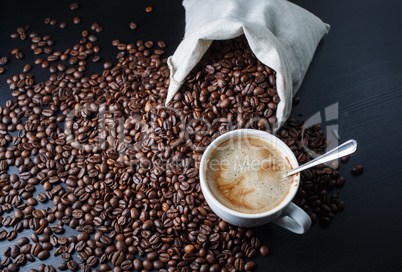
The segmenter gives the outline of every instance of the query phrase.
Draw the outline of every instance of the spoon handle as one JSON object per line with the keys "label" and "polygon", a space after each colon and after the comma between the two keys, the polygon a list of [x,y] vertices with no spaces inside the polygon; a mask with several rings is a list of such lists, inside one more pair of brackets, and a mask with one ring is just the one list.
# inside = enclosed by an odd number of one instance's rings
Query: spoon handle
{"label": "spoon handle", "polygon": [[286,176],[289,176],[309,168],[326,162],[340,158],[353,153],[356,151],[357,147],[357,143],[355,140],[351,139],[342,144],[335,148],[322,155],[307,163],[295,168],[287,173]]}

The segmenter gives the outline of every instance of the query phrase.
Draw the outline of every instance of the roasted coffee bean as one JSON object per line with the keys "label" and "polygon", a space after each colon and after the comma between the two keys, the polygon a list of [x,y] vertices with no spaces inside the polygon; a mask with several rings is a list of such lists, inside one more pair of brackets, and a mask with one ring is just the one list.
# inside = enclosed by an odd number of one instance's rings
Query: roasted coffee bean
{"label": "roasted coffee bean", "polygon": [[79,4],[75,3],[71,3],[73,4],[70,4],[70,10],[77,10],[79,8]]}
{"label": "roasted coffee bean", "polygon": [[300,97],[296,96],[295,96],[292,101],[292,106],[295,106],[299,104],[301,99]]}
{"label": "roasted coffee bean", "polygon": [[42,250],[42,246],[39,243],[35,242],[32,246],[30,252],[32,255],[37,256],[38,256],[38,255],[41,251]]}
{"label": "roasted coffee bean", "polygon": [[15,54],[15,58],[18,59],[23,59],[24,58],[24,54],[20,51],[16,53]]}
{"label": "roasted coffee bean", "polygon": [[361,175],[364,171],[364,170],[363,166],[359,165],[357,165],[353,167],[351,171],[353,175],[357,176]]}
{"label": "roasted coffee bean", "polygon": [[25,256],[26,260],[30,262],[34,262],[35,261],[35,257],[33,255],[29,254],[25,254]]}
{"label": "roasted coffee bean", "polygon": [[96,36],[92,35],[89,35],[88,38],[89,41],[92,42],[96,42],[98,40]]}
{"label": "roasted coffee bean", "polygon": [[159,258],[162,262],[167,263],[170,259],[170,258],[169,254],[165,253],[161,253],[159,256]]}
{"label": "roasted coffee bean", "polygon": [[20,247],[29,243],[29,238],[25,237],[21,237],[23,238],[19,238],[17,241],[18,246],[20,246]]}
{"label": "roasted coffee bean", "polygon": [[48,199],[46,195],[46,194],[43,193],[39,193],[37,196],[37,200],[40,202],[44,203],[44,202],[48,201]]}
{"label": "roasted coffee bean", "polygon": [[49,242],[44,242],[42,245],[42,248],[45,250],[50,251],[54,248],[53,247]]}
{"label": "roasted coffee bean", "polygon": [[94,56],[92,59],[93,62],[99,62],[101,58],[99,57],[101,56]]}
{"label": "roasted coffee bean", "polygon": [[55,234],[60,234],[64,232],[64,230],[62,226],[58,224],[56,224],[51,227],[52,232],[57,233]]}
{"label": "roasted coffee bean", "polygon": [[18,255],[15,259],[14,262],[14,263],[19,266],[23,265],[26,261],[26,256],[23,254]]}
{"label": "roasted coffee bean", "polygon": [[245,267],[244,260],[240,258],[236,258],[234,263],[234,267],[238,270],[240,271],[244,270]]}
{"label": "roasted coffee bean", "polygon": [[141,271],[143,268],[143,264],[141,260],[137,258],[135,260],[134,258],[133,265],[134,270],[139,271]]}
{"label": "roasted coffee bean", "polygon": [[245,262],[244,268],[246,271],[250,271],[255,270],[256,266],[256,264],[254,262],[250,261],[246,263]]}
{"label": "roasted coffee bean", "polygon": [[16,258],[20,253],[20,247],[17,245],[15,245],[11,247],[10,255],[12,258]]}
{"label": "roasted coffee bean", "polygon": [[55,272],[56,271],[54,267],[51,265],[46,265],[45,269],[44,267],[44,272]]}
{"label": "roasted coffee bean", "polygon": [[143,262],[143,267],[144,269],[149,271],[153,270],[153,265],[151,261],[147,259],[146,258]]}
{"label": "roasted coffee bean", "polygon": [[49,62],[48,61],[44,61],[41,63],[41,67],[44,69],[48,68],[49,66]]}
{"label": "roasted coffee bean", "polygon": [[18,265],[14,263],[10,263],[7,267],[7,270],[6,271],[14,272],[18,272],[20,270]]}
{"label": "roasted coffee bean", "polygon": [[339,211],[340,211],[344,210],[345,206],[344,202],[343,201],[339,201],[337,204],[337,207]]}
{"label": "roasted coffee bean", "polygon": [[112,265],[117,266],[119,266],[124,260],[124,254],[120,251],[116,251],[118,252],[114,252],[111,257],[111,258],[110,262],[111,260]]}
{"label": "roasted coffee bean", "polygon": [[79,17],[74,17],[73,19],[73,23],[76,24],[80,24],[81,22],[81,18]]}
{"label": "roasted coffee bean", "polygon": [[350,157],[352,156],[349,155],[345,156],[340,159],[342,163],[347,163],[350,159]]}
{"label": "roasted coffee bean", "polygon": [[37,256],[39,260],[44,260],[50,257],[50,255],[49,251],[45,250],[40,251],[37,255]]}
{"label": "roasted coffee bean", "polygon": [[20,250],[21,254],[27,254],[31,252],[32,244],[24,244],[26,245],[21,246]]}
{"label": "roasted coffee bean", "polygon": [[158,271],[162,271],[160,270],[164,269],[165,266],[164,263],[159,260],[155,260],[152,264],[153,264],[153,268]]}
{"label": "roasted coffee bean", "polygon": [[112,67],[112,63],[108,62],[105,62],[104,65],[104,69],[110,69]]}
{"label": "roasted coffee bean", "polygon": [[98,261],[98,259],[94,256],[89,256],[86,262],[87,262],[87,264],[91,267],[93,267],[97,265]]}
{"label": "roasted coffee bean", "polygon": [[4,56],[0,58],[0,65],[4,65],[8,63],[8,57]]}
{"label": "roasted coffee bean", "polygon": [[260,250],[260,254],[263,256],[267,256],[269,253],[269,249],[265,246],[261,246],[259,250]]}
{"label": "roasted coffee bean", "polygon": [[166,43],[163,41],[158,41],[158,46],[161,48],[165,48],[166,47]]}
{"label": "roasted coffee bean", "polygon": [[71,258],[71,255],[68,253],[66,252],[61,254],[61,258],[64,262],[68,262]]}
{"label": "roasted coffee bean", "polygon": [[98,23],[93,23],[91,26],[91,30],[95,31],[96,29],[99,25]]}
{"label": "roasted coffee bean", "polygon": [[67,268],[72,271],[77,271],[78,269],[78,265],[76,261],[72,260],[71,260],[67,262]]}
{"label": "roasted coffee bean", "polygon": [[[6,237],[7,240],[10,241],[14,240],[17,236],[17,232],[14,230],[13,230],[9,232]],[[3,224],[5,225],[4,222]]]}

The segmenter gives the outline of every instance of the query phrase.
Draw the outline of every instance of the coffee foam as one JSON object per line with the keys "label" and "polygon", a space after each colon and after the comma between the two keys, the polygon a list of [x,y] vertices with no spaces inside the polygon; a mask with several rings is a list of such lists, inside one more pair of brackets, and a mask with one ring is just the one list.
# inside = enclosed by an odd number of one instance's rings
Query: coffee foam
{"label": "coffee foam", "polygon": [[280,204],[287,195],[291,187],[293,178],[291,177],[286,178],[285,174],[292,169],[286,157],[272,145],[261,139],[247,137],[249,138],[232,139],[225,142],[218,146],[211,156],[207,163],[207,175],[208,185],[215,198],[221,203],[231,209],[239,212],[252,214],[265,212],[271,210]]}

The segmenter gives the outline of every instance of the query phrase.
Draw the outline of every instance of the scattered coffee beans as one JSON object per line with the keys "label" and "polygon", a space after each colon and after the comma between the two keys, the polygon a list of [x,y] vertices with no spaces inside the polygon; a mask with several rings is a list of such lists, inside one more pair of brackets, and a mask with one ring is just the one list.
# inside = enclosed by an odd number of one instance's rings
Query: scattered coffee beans
{"label": "scattered coffee beans", "polygon": [[[202,151],[213,138],[226,131],[228,119],[239,127],[232,104],[259,98],[259,104],[269,103],[276,94],[274,85],[269,95],[251,92],[246,100],[239,92],[235,101],[232,93],[215,94],[226,80],[226,86],[236,89],[236,84],[257,88],[265,81],[261,78],[254,84],[256,68],[250,68],[256,61],[251,54],[246,55],[244,64],[230,57],[231,64],[239,67],[240,74],[227,71],[228,79],[218,72],[223,66],[198,66],[205,72],[204,77],[194,70],[195,80],[186,84],[168,108],[164,106],[170,71],[157,48],[152,55],[153,42],[149,41],[128,45],[113,41],[120,51],[129,53],[120,59],[117,66],[105,61],[103,75],[93,75],[90,79],[74,67],[57,76],[53,74],[45,85],[35,83],[31,74],[22,74],[9,80],[10,88],[16,90],[20,81],[26,82],[13,95],[17,98],[0,111],[3,117],[0,129],[6,133],[0,135],[3,145],[12,142],[12,148],[2,148],[5,160],[1,161],[0,167],[4,171],[14,164],[19,167],[19,177],[25,183],[14,190],[8,180],[19,180],[17,175],[3,179],[2,192],[20,196],[1,200],[17,209],[14,221],[24,221],[24,214],[31,217],[24,226],[34,231],[33,244],[26,244],[25,239],[19,240],[20,248],[41,260],[47,259],[54,247],[54,255],[60,255],[65,264],[58,265],[60,269],[78,270],[78,263],[70,257],[75,251],[79,260],[88,263],[88,269],[100,263],[101,271],[110,269],[108,263],[122,269],[155,269],[180,268],[221,270],[230,258],[236,258],[233,267],[254,269],[255,265],[243,259],[253,257],[260,249],[260,241],[249,231],[229,225],[217,217],[204,201],[198,182],[198,164]],[[192,119],[193,115],[205,108],[207,113],[202,117],[214,127],[206,135]],[[88,54],[84,55],[75,46],[64,53],[85,67]],[[40,64],[45,68],[52,62],[57,62],[63,53],[54,51]],[[64,232],[67,226],[80,232],[77,236],[55,238]],[[33,206],[49,200],[55,205],[47,210],[36,210]],[[207,54],[205,62],[220,56],[215,50],[223,48],[217,44]],[[28,193],[41,184],[46,193],[39,193],[36,200]],[[123,86],[131,86],[129,92],[115,98],[112,94]],[[17,235],[16,231],[2,234],[6,239],[13,240]],[[212,82],[207,94],[201,93],[204,82]],[[18,210],[20,198],[27,199],[27,205]],[[114,127],[115,118],[123,118],[122,126]],[[85,93],[88,86],[95,91],[92,96]],[[18,130],[17,136],[11,139],[7,134]],[[65,122],[65,132],[55,122]],[[108,129],[98,131],[98,124],[104,124]],[[11,223],[12,217],[2,221],[5,226]],[[28,111],[16,114],[21,107],[27,107]],[[241,47],[237,43],[245,41],[233,41],[233,48]],[[115,140],[119,133],[123,136],[121,143]],[[270,77],[263,68],[262,77]],[[252,114],[251,108],[240,112]],[[147,259],[140,261],[138,257],[146,255]],[[52,90],[52,98],[44,90]],[[138,79],[134,74],[145,72]],[[192,142],[182,141],[187,136]],[[164,47],[164,43],[160,41],[157,46]],[[142,62],[138,68],[133,63]],[[148,131],[142,137],[140,131]],[[13,256],[18,254],[15,247]],[[222,113],[222,118],[214,121]]]}
{"label": "scattered coffee beans", "polygon": [[[256,264],[249,260],[259,253],[264,256],[269,255],[269,249],[261,243],[252,230],[236,227],[223,221],[213,213],[205,201],[198,180],[199,163],[203,152],[213,139],[230,130],[241,128],[254,128],[270,131],[276,123],[276,107],[280,100],[276,88],[276,72],[258,61],[248,46],[244,36],[230,41],[216,41],[187,78],[183,86],[167,107],[165,103],[169,81],[169,70],[163,57],[166,44],[160,40],[156,50],[152,41],[139,41],[127,45],[115,39],[112,43],[119,51],[117,64],[105,61],[102,74],[85,75],[88,58],[98,63],[100,48],[92,44],[99,39],[84,29],[80,42],[69,48],[58,52],[50,35],[29,34],[33,53],[45,55],[36,64],[53,73],[46,82],[35,82],[29,64],[25,65],[21,74],[13,76],[7,80],[14,98],[0,108],[0,227],[0,240],[14,241],[23,229],[32,229],[31,237],[21,237],[6,249],[0,265],[0,270],[17,271],[29,261],[49,259],[51,253],[61,259],[58,270],[105,271],[155,270],[164,271],[250,271],[256,269]],[[339,173],[339,164],[333,163],[330,167],[322,165],[301,173],[301,185],[294,202],[309,213],[313,221],[325,227],[331,223],[335,215],[345,207],[344,201],[338,201],[338,193],[328,193],[346,183]],[[277,134],[294,152],[301,164],[312,159],[304,147],[319,153],[325,152],[326,141],[319,125],[303,130],[303,123],[290,118]],[[41,264],[37,271],[55,271],[54,267]],[[76,236],[63,236],[69,227],[79,232]],[[103,28],[94,22],[91,31],[101,32]],[[18,174],[8,173],[11,166],[17,167]],[[55,19],[45,18],[45,24],[55,24]],[[21,38],[27,27],[16,29]],[[74,10],[80,7],[74,2],[69,9]],[[7,64],[7,57],[2,57],[0,64]],[[36,195],[35,190],[41,186],[44,190]],[[74,23],[79,24],[81,19],[75,16]],[[47,202],[47,209],[37,207]],[[16,56],[21,52],[17,49],[12,52]],[[130,23],[130,28],[135,29],[135,23]],[[151,12],[152,6],[145,10]]]}
{"label": "scattered coffee beans", "polygon": [[[339,167],[339,163],[335,162],[331,167],[324,164],[301,172],[301,181],[299,189],[294,201],[298,205],[310,215],[313,224],[319,221],[320,225],[327,228],[338,211],[343,210],[340,206],[342,205],[338,199],[339,193],[330,194],[335,188],[339,188],[343,186],[345,182],[344,178],[340,176]],[[315,125],[303,132],[303,127],[304,123],[290,118],[281,129],[278,134],[283,141],[288,144],[291,149],[294,153],[300,165],[312,159],[313,159],[307,152],[305,147],[312,149],[319,154],[325,152],[326,140],[323,136],[320,125]]]}

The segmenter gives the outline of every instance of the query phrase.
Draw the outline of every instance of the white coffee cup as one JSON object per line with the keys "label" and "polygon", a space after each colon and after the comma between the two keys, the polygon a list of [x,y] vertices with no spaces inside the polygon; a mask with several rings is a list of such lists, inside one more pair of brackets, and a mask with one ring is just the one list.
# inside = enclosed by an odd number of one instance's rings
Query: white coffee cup
{"label": "white coffee cup", "polygon": [[211,192],[208,182],[215,182],[209,181],[206,173],[208,166],[208,161],[216,148],[229,139],[234,139],[242,137],[257,138],[266,142],[273,146],[287,158],[292,168],[299,166],[297,160],[293,153],[287,145],[279,139],[273,135],[263,131],[251,129],[239,129],[221,135],[210,144],[205,151],[202,157],[200,167],[200,183],[203,194],[207,202],[213,211],[220,217],[227,222],[242,227],[256,227],[267,223],[272,222],[292,232],[299,234],[303,234],[309,229],[311,222],[309,215],[296,205],[292,201],[298,190],[300,182],[300,177],[299,173],[295,174],[288,193],[280,204],[268,211],[261,213],[249,214],[238,212],[227,207],[218,201]]}

